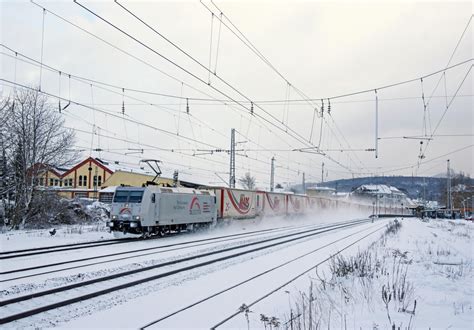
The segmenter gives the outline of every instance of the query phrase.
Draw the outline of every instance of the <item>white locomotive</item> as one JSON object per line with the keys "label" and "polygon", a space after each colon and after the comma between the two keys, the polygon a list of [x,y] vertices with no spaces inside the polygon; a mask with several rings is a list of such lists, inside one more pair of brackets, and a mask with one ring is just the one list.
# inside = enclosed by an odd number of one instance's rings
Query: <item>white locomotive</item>
{"label": "white locomotive", "polygon": [[108,224],[112,231],[118,231],[126,233],[141,234],[157,234],[170,231],[178,231],[193,228],[197,226],[211,225],[217,221],[215,194],[211,191],[186,188],[169,188],[154,186],[149,186],[145,187],[117,187],[114,196],[110,214],[111,220]]}

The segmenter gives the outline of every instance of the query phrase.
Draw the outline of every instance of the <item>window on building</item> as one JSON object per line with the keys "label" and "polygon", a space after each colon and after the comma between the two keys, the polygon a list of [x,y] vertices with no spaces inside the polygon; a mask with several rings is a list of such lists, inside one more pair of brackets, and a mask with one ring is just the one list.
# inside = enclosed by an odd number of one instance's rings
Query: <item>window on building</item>
{"label": "window on building", "polygon": [[80,175],[79,178],[78,186],[82,186],[83,184],[83,177],[84,176]]}
{"label": "window on building", "polygon": [[44,185],[44,180],[45,179],[41,178],[39,180],[39,185],[42,186]]}
{"label": "window on building", "polygon": [[54,184],[54,179],[50,178],[49,182],[49,186],[53,186]]}
{"label": "window on building", "polygon": [[67,187],[68,185],[68,180],[66,179],[64,179],[64,187]]}
{"label": "window on building", "polygon": [[93,185],[99,187],[101,186],[102,182],[102,178],[99,174],[99,176],[94,175],[93,180]]}
{"label": "window on building", "polygon": [[58,186],[59,185],[59,181],[60,180],[56,179],[54,181],[54,186]]}
{"label": "window on building", "polygon": [[83,186],[87,186],[87,175],[84,175],[83,178]]}
{"label": "window on building", "polygon": [[67,180],[69,181],[69,186],[71,186],[72,188],[73,184],[73,179],[71,178]]}

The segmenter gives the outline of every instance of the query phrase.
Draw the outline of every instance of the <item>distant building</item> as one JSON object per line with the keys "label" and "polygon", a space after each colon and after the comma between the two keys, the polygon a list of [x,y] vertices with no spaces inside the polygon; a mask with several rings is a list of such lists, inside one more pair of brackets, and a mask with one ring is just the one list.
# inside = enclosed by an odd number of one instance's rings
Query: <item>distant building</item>
{"label": "distant building", "polygon": [[[61,196],[68,198],[99,198],[99,191],[104,188],[118,186],[141,186],[154,179],[154,175],[146,173],[144,169],[133,171],[128,171],[117,162],[110,163],[97,158],[89,157],[70,168],[58,168],[44,164],[35,164],[35,172],[41,173],[37,179],[38,189],[47,189],[56,191]],[[160,177],[155,180],[157,184],[165,186],[173,186],[174,180],[169,178]],[[108,190],[104,192],[104,198],[111,198],[110,195],[114,191]]]}
{"label": "distant building", "polygon": [[44,172],[38,177],[38,186],[49,189],[53,189],[57,191],[59,195],[70,198],[81,197],[98,198],[97,192],[100,190],[103,182],[109,178],[114,172],[99,160],[91,157],[88,157],[71,168],[69,169],[51,167],[46,165],[40,164],[34,165],[44,168]]}
{"label": "distant building", "polygon": [[354,199],[360,202],[374,205],[381,210],[387,209],[398,208],[411,208],[414,204],[408,196],[395,187],[387,185],[379,184],[366,184],[360,186],[353,191],[349,194],[350,198]]}

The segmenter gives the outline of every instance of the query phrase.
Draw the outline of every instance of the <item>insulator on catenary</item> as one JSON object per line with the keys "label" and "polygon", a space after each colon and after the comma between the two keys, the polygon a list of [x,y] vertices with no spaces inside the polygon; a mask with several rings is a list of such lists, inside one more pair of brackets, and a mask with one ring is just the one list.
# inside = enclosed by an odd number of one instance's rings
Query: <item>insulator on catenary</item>
{"label": "insulator on catenary", "polygon": [[123,116],[125,114],[125,110],[124,97],[124,88],[122,88],[122,112]]}

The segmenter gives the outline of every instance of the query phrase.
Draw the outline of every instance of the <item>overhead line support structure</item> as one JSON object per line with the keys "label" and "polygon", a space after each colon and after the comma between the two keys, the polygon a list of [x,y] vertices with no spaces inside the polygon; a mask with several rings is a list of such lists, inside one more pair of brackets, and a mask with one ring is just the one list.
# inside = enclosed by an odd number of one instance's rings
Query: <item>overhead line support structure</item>
{"label": "overhead line support structure", "polygon": [[235,130],[233,127],[231,130],[231,135],[230,154],[230,166],[229,183],[229,187],[231,188],[235,188],[235,180],[236,182],[235,173],[235,144],[236,146],[235,139]]}

